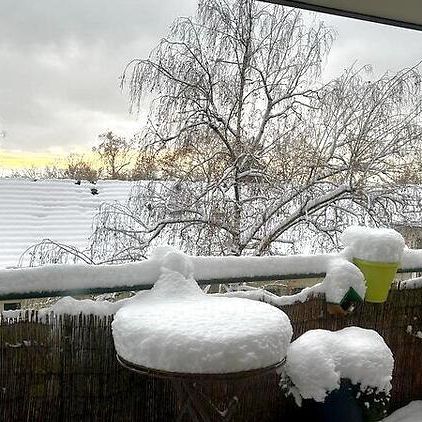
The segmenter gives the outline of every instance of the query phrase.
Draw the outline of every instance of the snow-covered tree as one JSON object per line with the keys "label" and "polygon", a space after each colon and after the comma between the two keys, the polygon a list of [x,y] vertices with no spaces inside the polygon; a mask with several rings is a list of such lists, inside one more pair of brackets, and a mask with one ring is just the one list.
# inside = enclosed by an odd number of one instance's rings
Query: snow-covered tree
{"label": "snow-covered tree", "polygon": [[140,183],[127,204],[104,204],[96,220],[92,248],[92,255],[119,261],[140,259],[156,243],[170,242],[193,254],[265,254],[298,251],[305,232],[315,232],[312,247],[335,238],[336,233],[351,222],[371,221],[377,224],[390,224],[393,214],[407,207],[407,191],[397,185],[402,165],[412,159],[411,149],[421,138],[420,75],[415,67],[369,81],[370,75],[365,68],[347,70],[338,78],[327,83],[321,81],[321,71],[333,41],[333,32],[322,23],[306,23],[298,10],[247,0],[200,0],[196,17],[176,20],[167,38],[163,39],[147,58],[130,61],[121,78],[135,109],[149,102],[150,110],[147,126],[140,139],[140,146],[151,154],[168,157],[161,178],[168,174],[169,180]]}
{"label": "snow-covered tree", "polygon": [[115,135],[112,131],[108,131],[99,135],[99,140],[100,142],[98,146],[93,147],[93,152],[96,152],[99,156],[101,163],[104,167],[103,170],[107,178],[114,179],[126,179],[128,176],[128,168],[131,163],[131,142],[122,137]]}

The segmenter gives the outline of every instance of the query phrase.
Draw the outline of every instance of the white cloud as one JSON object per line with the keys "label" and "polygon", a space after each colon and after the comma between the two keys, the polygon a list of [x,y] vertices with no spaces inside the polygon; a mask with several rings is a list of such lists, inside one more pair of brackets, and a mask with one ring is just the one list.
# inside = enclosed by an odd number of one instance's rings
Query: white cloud
{"label": "white cloud", "polygon": [[[31,150],[49,149],[69,145],[92,145],[98,134],[109,128],[124,135],[130,135],[146,118],[143,114],[137,123],[128,113],[128,99],[119,89],[119,77],[126,63],[134,57],[144,57],[166,32],[176,16],[193,14],[196,0],[164,0],[159,2],[147,0],[74,0],[67,2],[52,0],[35,1],[31,0],[0,0],[0,7],[0,130],[7,130],[7,137],[2,139],[2,147],[11,149],[16,148]],[[337,75],[341,70],[356,61],[360,64],[373,64],[376,74],[410,65],[422,59],[422,33],[342,18],[319,15],[338,31],[338,37],[327,64],[325,78]]]}

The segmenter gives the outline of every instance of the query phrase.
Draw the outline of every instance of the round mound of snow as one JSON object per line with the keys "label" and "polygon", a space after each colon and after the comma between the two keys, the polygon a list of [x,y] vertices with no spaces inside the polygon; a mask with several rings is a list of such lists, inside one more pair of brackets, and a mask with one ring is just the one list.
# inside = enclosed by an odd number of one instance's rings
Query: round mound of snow
{"label": "round mound of snow", "polygon": [[336,303],[340,303],[351,287],[362,298],[364,298],[366,290],[366,286],[364,277],[359,268],[350,262],[344,259],[338,259],[331,262],[330,263],[327,270],[326,276],[323,282],[321,290],[324,291],[327,302]]}
{"label": "round mound of snow", "polygon": [[334,332],[318,329],[308,331],[290,344],[287,354],[285,370],[295,387],[293,394],[297,393],[304,398],[311,398],[317,401],[323,401],[328,393],[339,388],[341,378],[350,379],[353,384],[359,384],[363,391],[368,387],[380,391],[389,392],[391,388],[391,381],[394,362],[393,355],[381,336],[376,331],[355,327],[350,327]]}
{"label": "round mound of snow", "polygon": [[[125,360],[135,364],[159,370],[188,373],[228,373],[261,368],[278,363],[284,358],[292,335],[292,328],[288,317],[280,310],[270,305],[246,299],[215,297],[198,292],[186,295],[165,296],[162,287],[142,295],[133,303],[122,308],[117,312],[112,326],[116,351]],[[172,277],[181,278],[181,274],[172,273]]]}
{"label": "round mound of snow", "polygon": [[391,262],[400,262],[402,257],[405,242],[401,234],[392,229],[378,228],[372,228],[360,226],[351,226],[344,230],[341,236],[341,241],[347,248],[348,253],[351,257],[370,261]]}

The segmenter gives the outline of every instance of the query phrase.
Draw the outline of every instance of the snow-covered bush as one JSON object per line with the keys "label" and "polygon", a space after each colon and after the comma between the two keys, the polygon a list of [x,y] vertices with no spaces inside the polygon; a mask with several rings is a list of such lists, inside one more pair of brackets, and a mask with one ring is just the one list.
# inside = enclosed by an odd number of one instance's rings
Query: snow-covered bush
{"label": "snow-covered bush", "polygon": [[350,327],[334,332],[319,329],[308,331],[291,343],[287,352],[285,373],[292,384],[290,391],[300,405],[302,398],[323,402],[329,392],[339,388],[341,379],[349,379],[353,385],[359,385],[362,392],[378,392],[388,394],[391,388],[391,383],[394,360],[392,353],[380,335],[376,331],[355,327]]}

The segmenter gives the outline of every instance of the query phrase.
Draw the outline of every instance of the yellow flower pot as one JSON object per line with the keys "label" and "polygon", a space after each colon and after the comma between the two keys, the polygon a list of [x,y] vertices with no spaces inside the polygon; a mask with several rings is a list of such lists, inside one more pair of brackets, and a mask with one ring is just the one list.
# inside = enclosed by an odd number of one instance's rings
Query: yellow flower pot
{"label": "yellow flower pot", "polygon": [[366,289],[365,301],[377,303],[382,303],[386,301],[392,283],[395,277],[399,264],[400,263],[390,263],[370,261],[354,258],[353,263],[360,269],[364,276],[366,281],[367,291]]}

